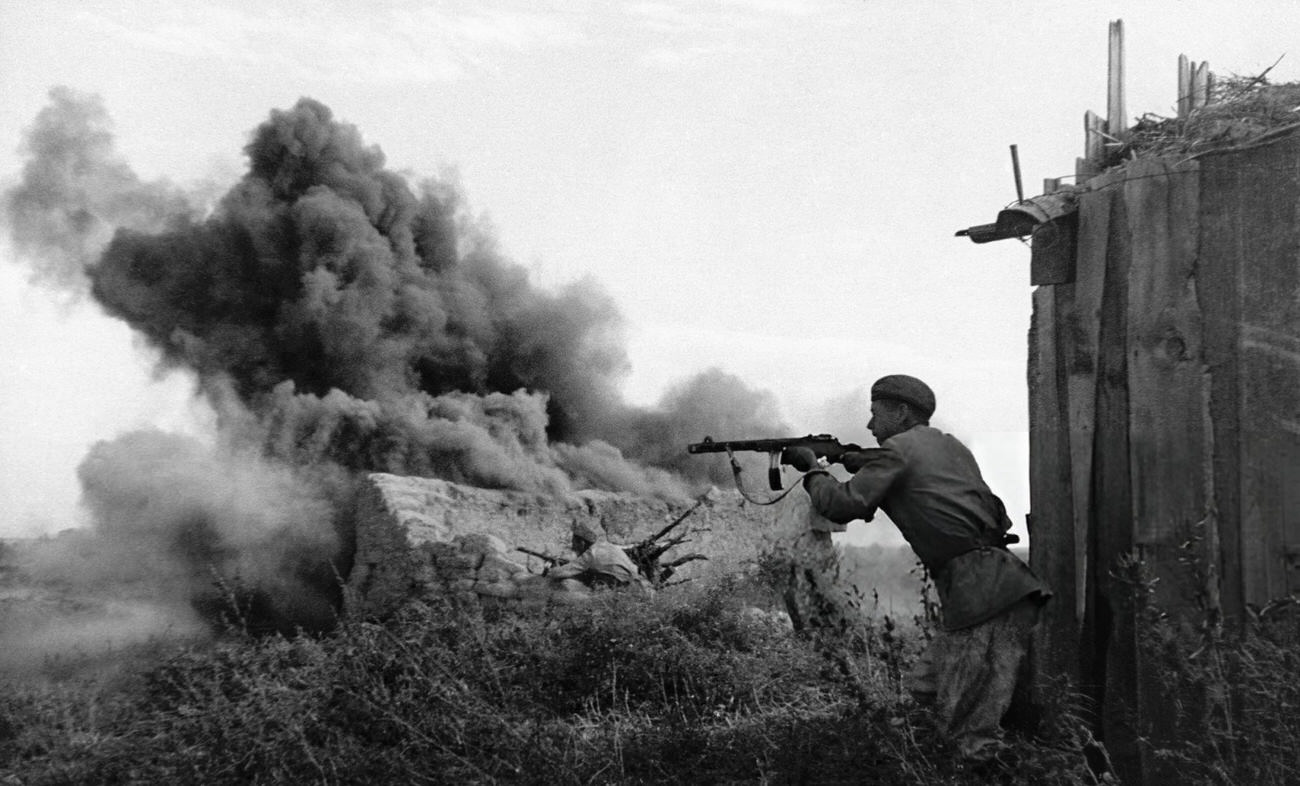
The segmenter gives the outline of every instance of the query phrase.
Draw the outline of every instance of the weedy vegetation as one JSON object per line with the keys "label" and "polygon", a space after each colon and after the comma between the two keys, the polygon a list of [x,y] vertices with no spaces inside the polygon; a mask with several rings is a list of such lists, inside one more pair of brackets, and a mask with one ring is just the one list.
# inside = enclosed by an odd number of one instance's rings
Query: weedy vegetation
{"label": "weedy vegetation", "polygon": [[[925,641],[916,621],[869,614],[854,628],[796,634],[774,608],[775,594],[758,573],[682,585],[649,597],[602,591],[590,603],[524,612],[439,600],[415,602],[385,623],[346,621],[323,636],[251,636],[235,626],[212,641],[189,646],[140,648],[114,672],[88,676],[62,671],[53,678],[11,685],[0,699],[0,783],[952,783],[987,783],[990,774],[965,770],[906,697],[900,678]],[[997,775],[1009,783],[1072,782],[1079,760],[1067,743],[1025,739],[1025,761]]]}
{"label": "weedy vegetation", "polygon": [[1151,753],[1153,769],[1163,777],[1187,784],[1300,784],[1300,595],[1279,598],[1260,607],[1248,606],[1245,619],[1224,621],[1212,593],[1204,591],[1215,583],[1204,567],[1204,521],[1189,531],[1179,561],[1188,606],[1178,614],[1167,613],[1155,599],[1157,581],[1149,575],[1148,567],[1136,557],[1121,567],[1136,597],[1140,633],[1138,643],[1149,687],[1163,713],[1143,743]]}
{"label": "weedy vegetation", "polygon": [[[857,623],[797,633],[781,617],[769,565],[750,574],[682,584],[651,596],[598,592],[590,602],[525,612],[438,599],[413,602],[383,623],[348,620],[318,636],[249,635],[237,625],[203,644],[142,646],[123,655],[117,669],[87,674],[68,669],[12,684],[0,695],[0,784],[183,783],[393,783],[648,784],[670,783],[941,784],[1095,784],[1084,759],[1087,731],[1064,699],[1034,727],[1009,730],[1017,758],[976,769],[958,762],[955,752],[908,697],[901,679],[925,642],[925,616],[896,617],[873,606],[869,593],[857,593],[866,607]],[[1299,743],[1297,655],[1263,628],[1241,643],[1155,625],[1152,644],[1169,657],[1169,690],[1198,699],[1179,704],[1180,744],[1160,749],[1192,783],[1294,783]]]}

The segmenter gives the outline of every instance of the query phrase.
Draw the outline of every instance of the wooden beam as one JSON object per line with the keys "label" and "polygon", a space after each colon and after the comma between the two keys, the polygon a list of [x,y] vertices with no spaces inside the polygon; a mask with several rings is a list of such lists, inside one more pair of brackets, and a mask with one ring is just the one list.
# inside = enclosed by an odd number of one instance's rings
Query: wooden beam
{"label": "wooden beam", "polygon": [[1180,54],[1178,59],[1176,115],[1180,118],[1186,117],[1191,109],[1191,77],[1192,69],[1188,57],[1184,54]]}
{"label": "wooden beam", "polygon": [[1204,347],[1206,370],[1210,383],[1209,405],[1214,449],[1212,470],[1215,478],[1213,499],[1218,515],[1222,607],[1226,620],[1235,626],[1245,624],[1248,600],[1258,605],[1273,598],[1255,579],[1267,573],[1268,561],[1259,569],[1261,533],[1243,527],[1243,414],[1241,410],[1243,360],[1240,346],[1243,320],[1241,279],[1245,253],[1256,229],[1249,225],[1261,201],[1273,199],[1271,191],[1256,197],[1254,185],[1258,172],[1243,166],[1237,155],[1208,156],[1202,163],[1198,248],[1198,270],[1195,283],[1204,319]]}
{"label": "wooden beam", "polygon": [[1084,116],[1084,134],[1085,138],[1084,155],[1076,160],[1076,183],[1081,185],[1094,176],[1100,173],[1105,159],[1105,120],[1089,109]]}
{"label": "wooden beam", "polygon": [[1108,72],[1107,131],[1113,138],[1122,138],[1127,129],[1127,122],[1125,104],[1125,70],[1123,24],[1122,20],[1115,20],[1110,23],[1109,34],[1109,55]]}
{"label": "wooden beam", "polygon": [[1194,70],[1190,78],[1191,84],[1190,111],[1203,107],[1209,103],[1209,78],[1208,61],[1202,61]]}
{"label": "wooden beam", "polygon": [[1044,700],[1060,691],[1062,679],[1076,687],[1080,679],[1080,634],[1082,621],[1080,587],[1075,547],[1074,516],[1071,483],[1070,440],[1063,360],[1058,351],[1066,323],[1055,308],[1061,290],[1069,287],[1039,286],[1033,293],[1033,314],[1029,333],[1028,374],[1030,441],[1030,490],[1032,511],[1028,519],[1030,562],[1032,569],[1049,584],[1056,596],[1044,609],[1042,621],[1036,628],[1031,662],[1034,676],[1035,700]]}
{"label": "wooden beam", "polygon": [[[1095,411],[1103,287],[1113,199],[1117,191],[1113,186],[1121,182],[1120,174],[1110,173],[1099,177],[1093,189],[1080,197],[1075,284],[1058,295],[1058,319],[1062,325],[1061,362],[1066,370],[1065,395],[1068,401],[1067,419],[1070,436],[1070,455],[1075,541],[1073,550],[1077,559],[1079,618],[1095,619],[1095,612],[1087,607],[1094,602],[1096,587],[1088,580],[1095,572],[1096,550],[1091,508],[1095,503],[1093,492]],[[1086,674],[1091,653],[1084,652]]]}
{"label": "wooden beam", "polygon": [[1107,127],[1105,119],[1090,110],[1085,115],[1085,129],[1086,137],[1085,156],[1094,164],[1099,166],[1106,160]]}
{"label": "wooden beam", "polygon": [[1158,159],[1133,161],[1128,167],[1129,179],[1124,183],[1131,256],[1128,286],[1127,338],[1130,457],[1134,538],[1156,583],[1156,599],[1163,609],[1176,613],[1187,610],[1201,588],[1191,585],[1192,574],[1182,562],[1190,556],[1203,561],[1205,554],[1183,550],[1182,544],[1192,542],[1194,524],[1206,520],[1212,493],[1212,430],[1208,423],[1209,381],[1204,368],[1203,320],[1197,294],[1199,163],[1194,161],[1175,166]]}
{"label": "wooden beam", "polygon": [[1102,735],[1122,783],[1156,783],[1142,779],[1150,754],[1140,741],[1144,732],[1139,702],[1139,671],[1137,597],[1124,563],[1134,549],[1130,472],[1128,364],[1127,352],[1130,249],[1131,238],[1126,205],[1120,188],[1112,189],[1104,256],[1094,372],[1095,385],[1091,491],[1088,519],[1093,538],[1090,548],[1089,605],[1095,672],[1104,676]]}

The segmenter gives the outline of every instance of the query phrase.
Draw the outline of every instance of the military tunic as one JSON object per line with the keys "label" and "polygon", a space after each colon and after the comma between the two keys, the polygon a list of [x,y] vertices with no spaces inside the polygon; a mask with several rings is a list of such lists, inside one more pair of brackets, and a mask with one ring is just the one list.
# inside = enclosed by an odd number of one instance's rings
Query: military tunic
{"label": "military tunic", "polygon": [[992,755],[1000,743],[1000,722],[1009,707],[1039,608],[1051,594],[1047,587],[1002,544],[1010,524],[1001,501],[988,488],[970,451],[959,440],[928,425],[918,425],[885,440],[879,448],[868,451],[863,466],[843,484],[826,473],[810,472],[804,480],[813,508],[832,522],[843,523],[856,519],[871,520],[878,509],[886,512],[930,572],[942,605],[943,626],[909,676],[909,687],[918,700],[933,704],[947,732],[953,736],[963,756],[978,757]]}
{"label": "military tunic", "polygon": [[849,481],[841,483],[826,473],[812,473],[804,478],[814,508],[832,522],[843,523],[856,519],[872,520],[878,508],[889,516],[934,578],[942,606],[945,630],[957,630],[984,622],[1029,596],[1045,600],[1051,594],[1020,559],[1010,554],[1002,544],[1010,524],[1001,501],[989,490],[970,451],[959,440],[928,425],[919,425],[886,440],[879,448],[866,451],[865,462]]}

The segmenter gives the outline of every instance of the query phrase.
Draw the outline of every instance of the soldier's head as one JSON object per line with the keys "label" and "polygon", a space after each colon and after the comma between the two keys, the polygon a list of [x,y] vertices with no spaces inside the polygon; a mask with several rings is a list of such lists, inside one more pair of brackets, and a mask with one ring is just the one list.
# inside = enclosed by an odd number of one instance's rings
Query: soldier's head
{"label": "soldier's head", "polygon": [[595,523],[584,520],[579,520],[574,522],[571,529],[572,535],[572,549],[576,552],[580,553],[587,550],[591,546],[606,537],[602,529]]}
{"label": "soldier's head", "polygon": [[933,391],[921,380],[907,375],[889,375],[876,380],[871,389],[871,409],[872,417],[867,426],[879,444],[917,425],[927,425],[936,407]]}

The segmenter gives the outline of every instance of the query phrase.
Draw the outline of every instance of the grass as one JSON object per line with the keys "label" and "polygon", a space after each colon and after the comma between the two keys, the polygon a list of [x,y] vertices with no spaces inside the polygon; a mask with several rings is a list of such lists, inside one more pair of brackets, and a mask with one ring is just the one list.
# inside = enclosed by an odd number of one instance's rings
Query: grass
{"label": "grass", "polygon": [[1246,619],[1228,627],[1213,613],[1204,613],[1199,620],[1173,617],[1148,604],[1140,611],[1144,633],[1139,641],[1147,673],[1154,675],[1166,711],[1159,739],[1148,740],[1155,766],[1162,772],[1176,773],[1181,784],[1227,786],[1235,784],[1300,784],[1300,597],[1291,595],[1251,611]]}
{"label": "grass", "polygon": [[[926,641],[925,603],[912,618],[861,607],[856,622],[796,634],[774,609],[782,568],[770,565],[752,573],[678,585],[650,597],[599,591],[589,603],[522,615],[506,607],[463,606],[444,599],[412,603],[383,624],[348,619],[322,635],[250,635],[237,626],[201,642],[135,644],[80,669],[75,659],[61,659],[0,689],[0,784],[226,783],[793,784],[1090,784],[1083,750],[1091,738],[1064,692],[1050,697],[1038,728],[1009,731],[1018,759],[1011,765],[974,769],[959,764],[951,746],[907,697],[901,678]],[[1145,740],[1154,758],[1186,784],[1286,784],[1300,782],[1300,603],[1288,598],[1259,611],[1242,631],[1229,631],[1209,617],[1199,626],[1144,605],[1142,648],[1171,703],[1166,738]],[[870,594],[856,587],[851,596],[870,607]]]}
{"label": "grass", "polygon": [[106,676],[15,686],[0,699],[0,783],[629,783],[1087,783],[1070,739],[1021,741],[1027,757],[1016,770],[973,772],[956,765],[952,750],[907,703],[898,677],[920,645],[920,632],[906,622],[882,617],[850,633],[793,634],[777,617],[744,609],[763,591],[740,579],[677,587],[651,598],[601,592],[591,604],[523,617],[505,609],[462,608],[446,602],[414,603],[385,625],[351,621],[320,637],[248,636],[235,631],[203,645],[156,650],[144,664]]}

